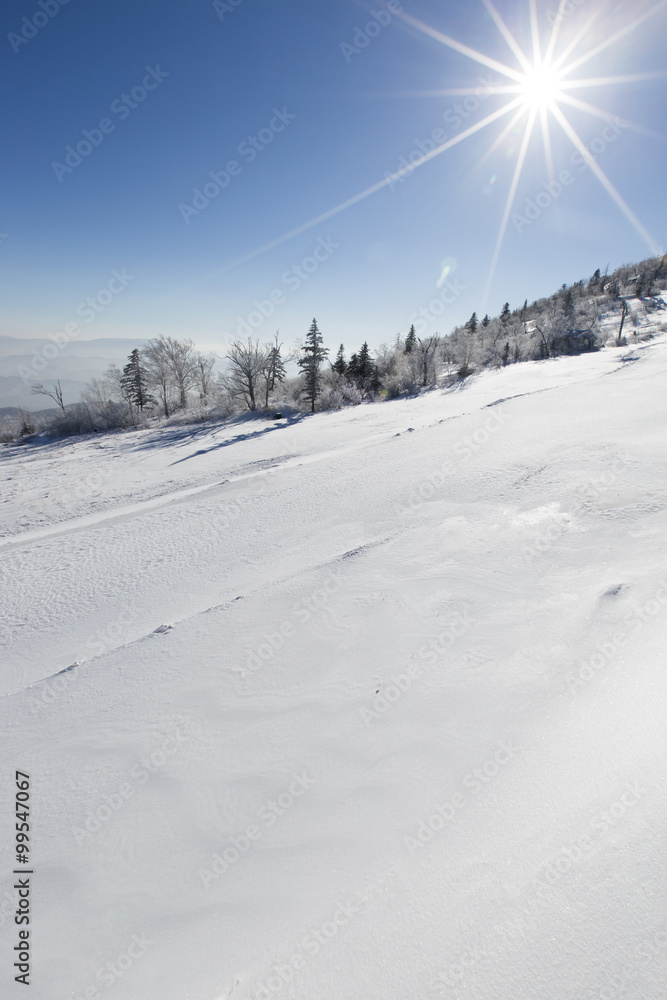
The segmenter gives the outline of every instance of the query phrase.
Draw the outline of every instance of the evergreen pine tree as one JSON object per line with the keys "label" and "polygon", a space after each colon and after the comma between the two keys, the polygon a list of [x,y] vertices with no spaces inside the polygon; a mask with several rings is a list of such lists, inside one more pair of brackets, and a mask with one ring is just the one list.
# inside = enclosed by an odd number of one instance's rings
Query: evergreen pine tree
{"label": "evergreen pine tree", "polygon": [[510,346],[509,341],[507,341],[504,348],[501,359],[503,367],[509,363],[510,353]]}
{"label": "evergreen pine tree", "polygon": [[509,322],[511,314],[509,304],[510,303],[506,302],[503,307],[500,318],[503,326]]}
{"label": "evergreen pine tree", "polygon": [[322,377],[320,369],[321,364],[328,354],[328,349],[323,347],[323,337],[317,326],[317,322],[314,318],[306,338],[306,341],[302,349],[304,355],[298,360],[298,365],[302,369],[304,381],[304,394],[311,404],[311,412],[315,411],[316,402],[321,390]]}
{"label": "evergreen pine tree", "polygon": [[486,329],[489,326],[490,322],[490,318],[488,314],[488,312],[484,317],[482,321],[482,327]]}
{"label": "evergreen pine tree", "polygon": [[347,366],[346,371],[346,376],[348,381],[356,383],[359,373],[359,359],[357,354],[353,353]]}
{"label": "evergreen pine tree", "polygon": [[406,354],[411,354],[417,343],[416,333],[415,330],[414,325],[411,325],[410,329],[405,341],[404,352]]}
{"label": "evergreen pine tree", "polygon": [[571,329],[573,328],[575,320],[575,308],[571,289],[569,289],[563,299],[563,312],[566,320]]}
{"label": "evergreen pine tree", "polygon": [[466,324],[466,327],[473,335],[477,332],[478,324],[476,312],[473,313],[469,320]]}
{"label": "evergreen pine tree", "polygon": [[374,364],[369,351],[367,342],[364,342],[359,353],[357,361],[357,383],[362,390],[369,388],[372,377]]}
{"label": "evergreen pine tree", "polygon": [[141,363],[141,357],[139,349],[134,349],[130,355],[121,377],[121,386],[129,402],[138,407],[141,412],[152,401],[148,393],[147,384],[147,374]]}
{"label": "evergreen pine tree", "polygon": [[345,361],[344,350],[344,345],[341,344],[332,367],[333,371],[337,373],[340,376],[345,376],[347,369],[347,362]]}

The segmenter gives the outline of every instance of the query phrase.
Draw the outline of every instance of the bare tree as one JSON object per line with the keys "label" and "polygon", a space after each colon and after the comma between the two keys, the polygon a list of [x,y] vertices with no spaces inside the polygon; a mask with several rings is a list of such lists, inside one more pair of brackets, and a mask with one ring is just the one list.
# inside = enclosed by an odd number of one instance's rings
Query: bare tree
{"label": "bare tree", "polygon": [[41,383],[34,383],[31,387],[31,393],[37,395],[42,395],[51,398],[58,405],[64,416],[66,412],[60,380],[58,379],[52,389],[48,389]]}
{"label": "bare tree", "polygon": [[209,353],[196,352],[194,358],[197,382],[199,391],[200,398],[205,399],[209,394],[213,381],[213,370],[216,360],[215,354]]}
{"label": "bare tree", "polygon": [[112,402],[126,401],[122,384],[122,371],[113,363],[99,379],[93,378],[87,384],[81,396],[82,402],[102,410]]}
{"label": "bare tree", "polygon": [[148,342],[142,351],[150,385],[160,396],[166,418],[170,415],[171,401],[170,391],[173,383],[173,376],[170,361],[165,346],[164,338],[159,338]]}
{"label": "bare tree", "polygon": [[194,388],[198,381],[198,367],[194,342],[190,340],[181,341],[168,337],[161,337],[157,339],[165,355],[172,377],[173,383],[179,395],[179,406],[184,410],[187,406],[187,390]]}
{"label": "bare tree", "polygon": [[417,336],[417,344],[413,352],[419,372],[421,384],[424,387],[430,384],[434,384],[436,379],[436,366],[435,364],[437,351],[440,344],[440,337],[437,333],[423,339]]}
{"label": "bare tree", "polygon": [[233,398],[242,399],[249,410],[254,411],[257,407],[257,399],[260,382],[267,369],[268,357],[267,347],[260,347],[258,340],[253,341],[249,339],[245,344],[239,340],[231,343],[226,356],[229,366],[228,370],[221,376],[221,385]]}

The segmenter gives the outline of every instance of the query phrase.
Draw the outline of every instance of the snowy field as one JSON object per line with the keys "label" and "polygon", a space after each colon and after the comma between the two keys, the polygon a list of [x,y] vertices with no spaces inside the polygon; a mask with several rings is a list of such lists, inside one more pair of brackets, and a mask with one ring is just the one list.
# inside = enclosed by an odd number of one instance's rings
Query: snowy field
{"label": "snowy field", "polygon": [[[33,1000],[437,1000],[662,1000],[667,994],[665,722],[667,623],[667,342],[660,337],[643,345],[486,372],[453,390],[286,421],[251,419],[217,427],[201,425],[2,449],[1,713],[3,740],[1,946],[5,960],[16,942],[13,837],[14,768],[31,776]],[[24,995],[9,976],[3,996]]]}

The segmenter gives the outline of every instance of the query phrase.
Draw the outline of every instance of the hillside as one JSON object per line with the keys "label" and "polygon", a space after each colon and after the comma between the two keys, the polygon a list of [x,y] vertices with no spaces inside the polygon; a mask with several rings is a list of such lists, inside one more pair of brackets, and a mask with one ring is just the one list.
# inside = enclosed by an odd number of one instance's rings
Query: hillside
{"label": "hillside", "polygon": [[[40,955],[33,996],[117,1000],[247,1000],[272,997],[369,1000],[655,998],[663,994],[667,953],[663,899],[664,749],[667,480],[664,451],[667,342],[663,333],[652,340],[578,356],[508,365],[417,396],[276,421],[254,416],[229,422],[4,447],[2,451],[2,720],[8,764],[31,774],[36,827],[34,936]],[[12,893],[0,905],[3,940],[13,945]],[[12,816],[11,787],[3,783],[1,815]]]}
{"label": "hillside", "polygon": [[30,387],[32,383],[39,381],[53,382],[60,378],[66,405],[77,402],[89,381],[102,376],[111,364],[122,365],[133,348],[142,344],[143,340],[104,338],[63,341],[61,333],[60,346],[54,348],[54,341],[44,338],[23,338],[0,336],[0,408],[24,407],[34,411],[42,410],[44,400],[31,394]]}

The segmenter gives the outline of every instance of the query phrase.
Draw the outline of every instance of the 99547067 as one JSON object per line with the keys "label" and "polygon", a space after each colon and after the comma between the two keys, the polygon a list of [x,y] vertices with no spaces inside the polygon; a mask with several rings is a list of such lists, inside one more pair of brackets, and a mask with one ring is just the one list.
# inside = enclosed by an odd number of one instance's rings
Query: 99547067
{"label": "99547067", "polygon": [[16,863],[25,865],[29,864],[30,840],[30,824],[29,819],[30,779],[28,775],[20,771],[16,771],[16,818],[15,829]]}

